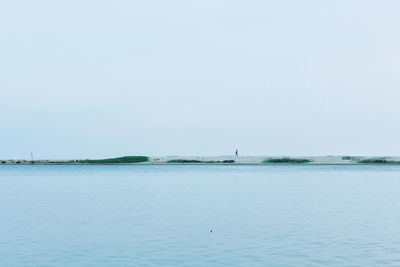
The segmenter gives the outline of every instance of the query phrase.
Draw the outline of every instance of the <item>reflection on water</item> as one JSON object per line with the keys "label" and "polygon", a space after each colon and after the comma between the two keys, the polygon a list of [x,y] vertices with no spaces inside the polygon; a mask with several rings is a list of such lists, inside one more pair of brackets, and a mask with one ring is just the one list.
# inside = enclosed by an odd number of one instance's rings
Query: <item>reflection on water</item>
{"label": "reflection on water", "polygon": [[0,266],[400,266],[400,167],[391,166],[149,166],[0,166]]}

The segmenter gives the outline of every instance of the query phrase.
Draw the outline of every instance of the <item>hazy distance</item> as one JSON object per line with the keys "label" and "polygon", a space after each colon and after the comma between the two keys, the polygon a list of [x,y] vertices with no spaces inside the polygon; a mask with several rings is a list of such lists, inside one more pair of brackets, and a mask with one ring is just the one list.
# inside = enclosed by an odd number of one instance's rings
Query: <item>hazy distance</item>
{"label": "hazy distance", "polygon": [[241,155],[400,155],[400,125],[397,120],[400,113],[400,34],[400,1],[343,0],[339,1],[263,1],[259,0],[147,1],[120,0],[110,1],[33,1],[21,0],[0,2],[0,158],[29,158],[32,150],[36,158],[97,158],[124,155],[231,155],[238,149]]}

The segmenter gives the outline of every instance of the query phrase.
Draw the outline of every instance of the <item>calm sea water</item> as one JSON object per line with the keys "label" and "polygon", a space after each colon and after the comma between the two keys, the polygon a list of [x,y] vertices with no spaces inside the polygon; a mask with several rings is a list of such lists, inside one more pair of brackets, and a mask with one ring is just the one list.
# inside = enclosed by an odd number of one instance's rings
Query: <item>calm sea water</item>
{"label": "calm sea water", "polygon": [[400,266],[400,167],[389,166],[37,166],[0,166],[0,266],[175,266]]}

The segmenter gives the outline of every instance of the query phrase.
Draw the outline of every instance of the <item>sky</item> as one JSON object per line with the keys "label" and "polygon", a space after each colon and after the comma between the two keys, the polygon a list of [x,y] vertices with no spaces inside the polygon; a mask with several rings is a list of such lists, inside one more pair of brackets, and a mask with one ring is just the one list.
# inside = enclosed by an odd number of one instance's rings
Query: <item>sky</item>
{"label": "sky", "polygon": [[64,1],[42,0],[0,1],[0,159],[30,158],[30,151],[39,159],[98,158],[130,155],[164,156],[171,155],[232,155],[237,148],[241,155],[295,156],[328,155],[400,155],[400,41],[400,2],[395,0],[340,0],[336,1],[304,0],[241,0],[162,0],[74,0]]}

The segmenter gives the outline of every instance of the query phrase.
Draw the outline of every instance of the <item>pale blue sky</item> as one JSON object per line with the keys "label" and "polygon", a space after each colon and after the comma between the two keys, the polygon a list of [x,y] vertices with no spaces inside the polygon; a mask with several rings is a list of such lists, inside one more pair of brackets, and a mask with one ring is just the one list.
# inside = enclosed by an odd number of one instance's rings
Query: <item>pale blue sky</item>
{"label": "pale blue sky", "polygon": [[229,155],[238,147],[241,154],[254,155],[400,155],[400,127],[397,119],[400,113],[400,1],[343,0],[339,1],[264,0],[140,1],[127,0],[101,1],[41,1],[15,0],[0,2],[0,145],[0,158],[28,158],[31,150],[39,158],[80,158],[130,155]]}

